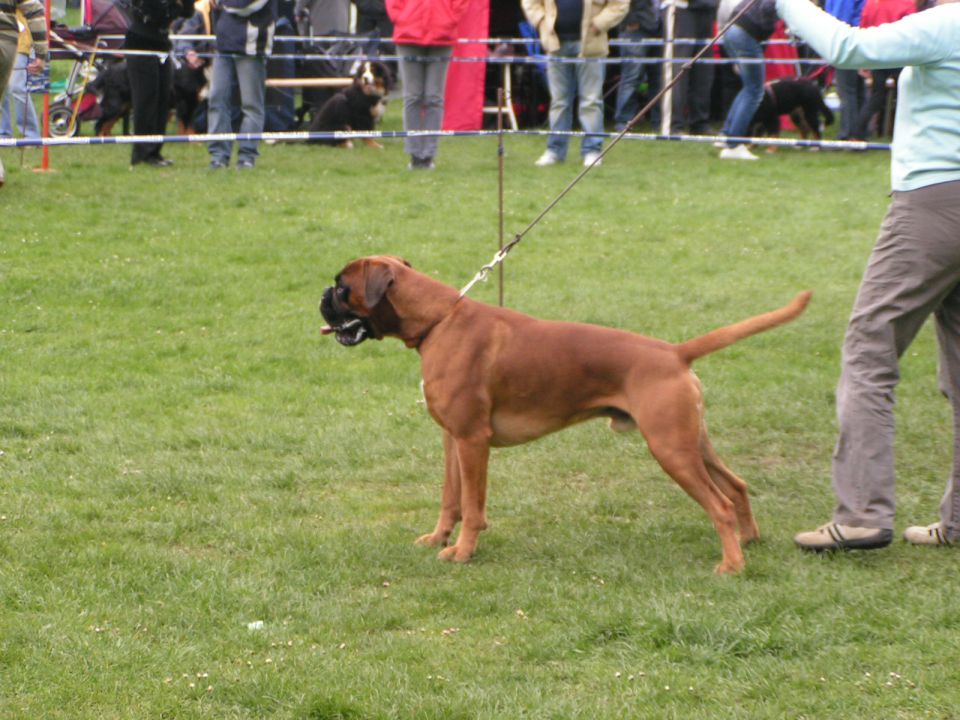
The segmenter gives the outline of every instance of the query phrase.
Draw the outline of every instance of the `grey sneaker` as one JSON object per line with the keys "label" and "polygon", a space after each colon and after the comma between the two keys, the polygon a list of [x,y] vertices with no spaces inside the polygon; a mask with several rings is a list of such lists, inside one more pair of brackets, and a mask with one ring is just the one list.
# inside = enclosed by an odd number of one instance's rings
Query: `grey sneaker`
{"label": "grey sneaker", "polygon": [[926,545],[941,546],[952,545],[951,541],[947,538],[945,530],[941,527],[941,523],[937,522],[927,526],[912,526],[907,528],[903,535],[905,541],[915,545]]}
{"label": "grey sneaker", "polygon": [[794,537],[795,544],[802,549],[817,552],[829,550],[854,549],[862,550],[879,549],[887,546],[891,543],[893,534],[892,529],[870,528],[842,525],[834,523],[827,523],[814,530],[800,533]]}

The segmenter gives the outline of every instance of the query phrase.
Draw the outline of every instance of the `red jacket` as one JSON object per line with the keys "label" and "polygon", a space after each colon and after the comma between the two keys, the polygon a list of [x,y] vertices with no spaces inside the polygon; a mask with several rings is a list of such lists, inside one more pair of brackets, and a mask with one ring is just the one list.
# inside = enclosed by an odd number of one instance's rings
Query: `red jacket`
{"label": "red jacket", "polygon": [[894,22],[916,11],[916,6],[913,0],[867,0],[863,7],[861,17],[860,26],[866,28]]}
{"label": "red jacket", "polygon": [[398,44],[421,45],[454,45],[457,39],[457,28],[471,0],[386,0],[387,13],[394,24],[393,41]]}

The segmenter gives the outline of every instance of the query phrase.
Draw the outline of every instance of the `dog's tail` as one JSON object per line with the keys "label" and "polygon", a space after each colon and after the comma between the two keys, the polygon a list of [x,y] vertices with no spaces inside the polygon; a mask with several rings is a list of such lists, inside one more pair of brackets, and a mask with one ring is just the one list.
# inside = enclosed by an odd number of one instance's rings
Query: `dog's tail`
{"label": "dog's tail", "polygon": [[680,356],[688,363],[728,346],[742,339],[773,328],[794,320],[804,311],[812,295],[812,291],[804,291],[799,294],[788,304],[776,310],[747,319],[715,330],[677,345]]}

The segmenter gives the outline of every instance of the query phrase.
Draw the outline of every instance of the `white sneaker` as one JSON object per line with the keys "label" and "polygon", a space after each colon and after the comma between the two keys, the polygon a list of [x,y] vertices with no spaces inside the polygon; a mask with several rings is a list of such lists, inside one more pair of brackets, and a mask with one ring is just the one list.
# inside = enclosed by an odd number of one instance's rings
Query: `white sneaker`
{"label": "white sneaker", "polygon": [[594,165],[598,166],[602,165],[601,152],[587,152],[583,157],[583,166],[588,167]]}
{"label": "white sneaker", "polygon": [[882,548],[890,544],[893,534],[891,529],[880,529],[841,525],[834,523],[827,523],[814,530],[798,533],[794,538],[795,544],[802,549],[817,552],[828,550],[855,549],[866,550]]}
{"label": "white sneaker", "polygon": [[729,146],[721,151],[719,157],[726,160],[756,160],[759,158],[751,152],[745,145],[741,144],[730,148]]}
{"label": "white sneaker", "polygon": [[543,154],[535,163],[536,166],[543,167],[554,165],[563,162],[561,158],[551,151],[547,149]]}
{"label": "white sneaker", "polygon": [[904,540],[915,545],[950,545],[951,541],[946,537],[946,533],[941,527],[941,523],[939,522],[926,526],[912,526],[907,528],[903,535]]}

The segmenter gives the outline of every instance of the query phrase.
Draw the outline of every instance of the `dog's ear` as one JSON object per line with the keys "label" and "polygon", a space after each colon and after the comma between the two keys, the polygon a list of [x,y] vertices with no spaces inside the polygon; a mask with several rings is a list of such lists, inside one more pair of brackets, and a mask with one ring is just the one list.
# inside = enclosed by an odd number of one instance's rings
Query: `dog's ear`
{"label": "dog's ear", "polygon": [[373,263],[367,263],[364,275],[364,302],[367,309],[372,310],[380,301],[395,278],[393,268],[381,262]]}

